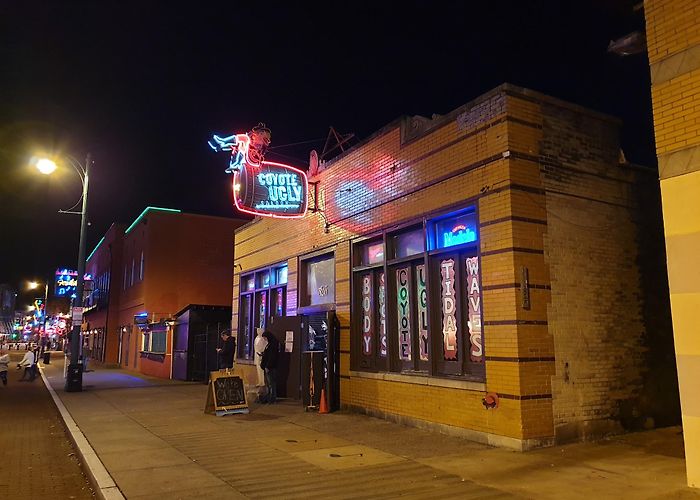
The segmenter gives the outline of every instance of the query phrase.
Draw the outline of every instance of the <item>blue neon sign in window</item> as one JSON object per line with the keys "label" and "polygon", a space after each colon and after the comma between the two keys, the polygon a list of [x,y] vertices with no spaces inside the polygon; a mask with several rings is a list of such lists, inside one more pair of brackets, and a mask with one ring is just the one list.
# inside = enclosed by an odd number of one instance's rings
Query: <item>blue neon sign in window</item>
{"label": "blue neon sign in window", "polygon": [[454,213],[429,221],[429,249],[431,250],[451,247],[471,243],[475,243],[478,239],[476,211],[472,208]]}

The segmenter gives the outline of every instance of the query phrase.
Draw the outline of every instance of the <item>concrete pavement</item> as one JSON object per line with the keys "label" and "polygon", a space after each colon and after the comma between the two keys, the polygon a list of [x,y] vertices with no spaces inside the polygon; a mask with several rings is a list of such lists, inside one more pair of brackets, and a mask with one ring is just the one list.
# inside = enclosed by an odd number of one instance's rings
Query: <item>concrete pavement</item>
{"label": "concrete pavement", "polygon": [[207,386],[156,379],[118,370],[98,370],[84,375],[84,393],[63,393],[62,365],[59,359],[45,368],[46,377],[125,498],[399,498],[509,498],[570,499],[587,498],[673,499],[700,498],[700,492],[686,488],[680,427],[627,435],[596,443],[569,445],[523,453],[494,448],[361,415],[342,412],[326,415],[304,412],[300,404],[291,402],[271,406],[251,404],[250,414],[219,417],[203,414]]}

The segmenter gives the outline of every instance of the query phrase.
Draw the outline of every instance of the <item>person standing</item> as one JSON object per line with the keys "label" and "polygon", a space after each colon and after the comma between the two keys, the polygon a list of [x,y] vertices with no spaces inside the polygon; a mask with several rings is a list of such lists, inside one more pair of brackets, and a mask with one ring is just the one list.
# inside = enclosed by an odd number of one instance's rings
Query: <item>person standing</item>
{"label": "person standing", "polygon": [[219,358],[219,369],[231,369],[233,366],[235,351],[235,341],[231,335],[229,330],[225,330],[220,334],[222,341],[222,347],[216,348]]}
{"label": "person standing", "polygon": [[24,367],[24,372],[20,381],[24,381],[26,379],[29,381],[33,381],[35,377],[34,369],[36,362],[36,358],[35,354],[33,350],[27,350],[23,358],[18,365],[18,369]]}
{"label": "person standing", "polygon": [[9,355],[4,348],[0,350],[0,379],[3,385],[7,386],[7,374],[9,363]]}
{"label": "person standing", "polygon": [[276,396],[277,392],[276,383],[276,375],[279,356],[280,343],[270,331],[265,331],[262,335],[265,340],[267,340],[267,345],[262,355],[261,366],[265,371],[265,382],[267,390],[267,395],[263,398],[263,402],[272,404],[276,402]]}

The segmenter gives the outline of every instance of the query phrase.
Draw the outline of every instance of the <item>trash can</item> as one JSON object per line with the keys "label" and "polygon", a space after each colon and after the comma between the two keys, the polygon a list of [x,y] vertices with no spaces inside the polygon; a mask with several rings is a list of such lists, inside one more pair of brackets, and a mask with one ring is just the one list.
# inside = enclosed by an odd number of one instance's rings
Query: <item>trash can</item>
{"label": "trash can", "polygon": [[75,364],[77,365],[70,364],[67,369],[65,387],[66,392],[78,392],[82,391],[82,374],[83,376],[82,364]]}
{"label": "trash can", "polygon": [[46,351],[43,354],[43,364],[45,365],[50,364],[50,352]]}

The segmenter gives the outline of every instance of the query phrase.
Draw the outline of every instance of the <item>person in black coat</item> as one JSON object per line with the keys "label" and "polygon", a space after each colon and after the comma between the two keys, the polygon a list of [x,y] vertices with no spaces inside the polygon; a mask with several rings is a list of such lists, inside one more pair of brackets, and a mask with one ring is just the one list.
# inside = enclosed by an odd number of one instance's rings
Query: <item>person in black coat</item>
{"label": "person in black coat", "polygon": [[262,402],[271,404],[276,402],[276,396],[277,392],[276,383],[276,376],[279,357],[280,344],[276,337],[269,331],[265,331],[262,335],[268,342],[266,347],[262,354],[261,365],[265,372],[265,382],[267,390],[266,396],[262,398]]}
{"label": "person in black coat", "polygon": [[228,330],[221,333],[222,347],[216,349],[219,356],[219,369],[231,369],[233,366],[235,351],[235,341]]}

